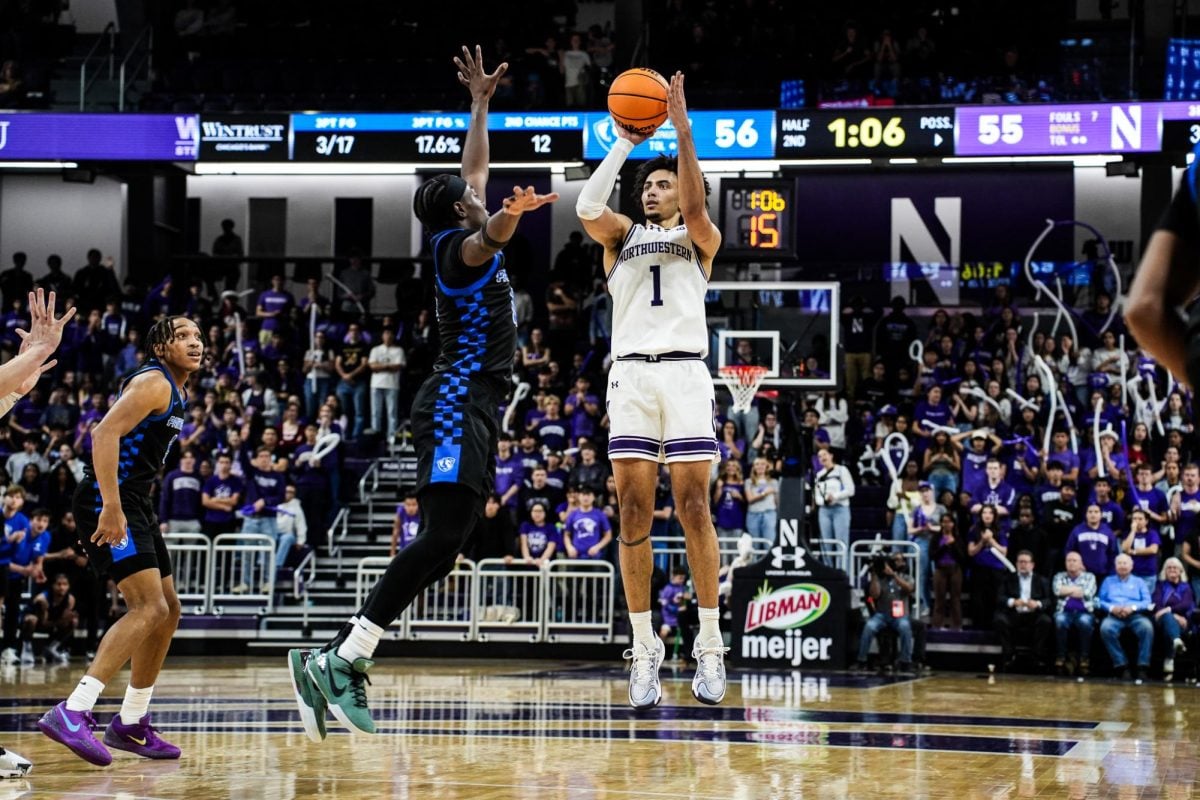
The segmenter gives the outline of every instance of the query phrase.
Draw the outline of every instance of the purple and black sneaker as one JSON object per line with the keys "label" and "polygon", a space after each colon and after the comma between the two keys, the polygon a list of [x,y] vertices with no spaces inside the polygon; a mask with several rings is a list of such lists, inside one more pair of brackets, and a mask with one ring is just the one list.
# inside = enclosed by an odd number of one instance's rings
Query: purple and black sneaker
{"label": "purple and black sneaker", "polygon": [[104,743],[110,747],[126,751],[151,759],[179,759],[181,752],[180,748],[162,739],[150,723],[150,713],[145,714],[135,725],[125,725],[118,712],[112,719],[104,734]]}
{"label": "purple and black sneaker", "polygon": [[81,758],[97,766],[106,766],[112,763],[112,757],[108,750],[93,736],[92,729],[97,725],[91,711],[76,712],[68,710],[65,700],[47,712],[38,722],[39,729],[50,738],[64,745]]}

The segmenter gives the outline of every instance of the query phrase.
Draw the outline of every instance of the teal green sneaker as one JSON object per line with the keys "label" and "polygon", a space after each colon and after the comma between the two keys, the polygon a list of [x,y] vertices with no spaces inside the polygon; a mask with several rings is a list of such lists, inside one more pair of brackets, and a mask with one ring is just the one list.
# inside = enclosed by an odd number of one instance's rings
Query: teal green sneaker
{"label": "teal green sneaker", "polygon": [[320,654],[317,649],[291,649],[288,653],[289,671],[302,723],[309,739],[315,742],[323,741],[327,735],[325,722],[327,706],[324,696],[314,687],[305,670],[305,663]]}
{"label": "teal green sneaker", "polygon": [[374,663],[371,659],[359,658],[350,663],[333,651],[315,653],[304,665],[305,673],[327,703],[330,711],[347,728],[365,733],[375,733],[375,726],[367,703],[366,686],[369,682],[367,674]]}

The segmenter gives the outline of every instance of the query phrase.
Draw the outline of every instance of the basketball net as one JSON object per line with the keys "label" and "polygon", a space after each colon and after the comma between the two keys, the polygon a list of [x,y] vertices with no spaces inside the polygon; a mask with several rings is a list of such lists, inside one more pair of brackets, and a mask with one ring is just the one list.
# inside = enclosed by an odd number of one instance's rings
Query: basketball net
{"label": "basketball net", "polygon": [[740,413],[748,413],[759,388],[769,371],[766,367],[750,365],[733,365],[721,367],[719,371],[719,375],[732,395],[733,401],[733,411]]}

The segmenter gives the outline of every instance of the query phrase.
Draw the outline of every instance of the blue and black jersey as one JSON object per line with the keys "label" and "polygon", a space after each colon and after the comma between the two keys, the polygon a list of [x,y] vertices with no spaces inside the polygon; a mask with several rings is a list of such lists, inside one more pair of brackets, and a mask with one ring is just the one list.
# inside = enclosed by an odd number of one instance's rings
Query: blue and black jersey
{"label": "blue and black jersey", "polygon": [[502,255],[497,253],[487,265],[472,268],[462,263],[461,246],[471,231],[456,228],[437,233],[432,240],[436,278],[437,317],[441,336],[441,352],[431,376],[425,381],[414,399],[411,418],[418,457],[417,491],[430,484],[461,484],[477,490],[481,498],[494,489],[494,459],[499,431],[497,412],[511,386],[513,357],[516,347],[516,326],[512,292]]}
{"label": "blue and black jersey", "polygon": [[436,276],[437,317],[441,340],[441,353],[434,366],[435,372],[492,383],[503,394],[510,386],[517,331],[513,295],[502,253],[497,253],[487,265],[469,268],[461,259],[461,245],[472,232],[454,227],[434,235],[431,242]]}
{"label": "blue and black jersey", "polygon": [[[151,487],[173,444],[178,438],[185,419],[185,399],[182,391],[175,383],[165,366],[155,359],[151,359],[124,379],[120,387],[122,392],[131,380],[141,374],[156,371],[161,372],[171,384],[172,400],[167,410],[160,414],[148,416],[120,440],[118,475],[118,483],[123,494],[134,494],[149,497]],[[93,486],[99,498],[99,487],[92,464],[86,464],[84,482]]]}

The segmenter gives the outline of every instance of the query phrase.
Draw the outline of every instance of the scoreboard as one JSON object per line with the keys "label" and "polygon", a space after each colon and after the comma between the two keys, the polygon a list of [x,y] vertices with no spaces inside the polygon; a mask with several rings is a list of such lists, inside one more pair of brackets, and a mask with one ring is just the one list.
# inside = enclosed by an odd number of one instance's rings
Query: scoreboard
{"label": "scoreboard", "polygon": [[[697,153],[702,160],[782,161],[915,158],[1113,155],[1190,151],[1200,144],[1200,101],[987,106],[871,107],[842,109],[694,110],[688,112]],[[374,113],[347,112],[171,114],[76,114],[0,111],[0,162],[50,160],[218,162],[398,163],[450,165],[460,163],[471,116],[463,112]],[[601,110],[492,113],[487,116],[492,165],[578,162],[603,159],[616,139],[611,118]],[[677,134],[669,120],[631,153],[633,160],[677,153]]]}

